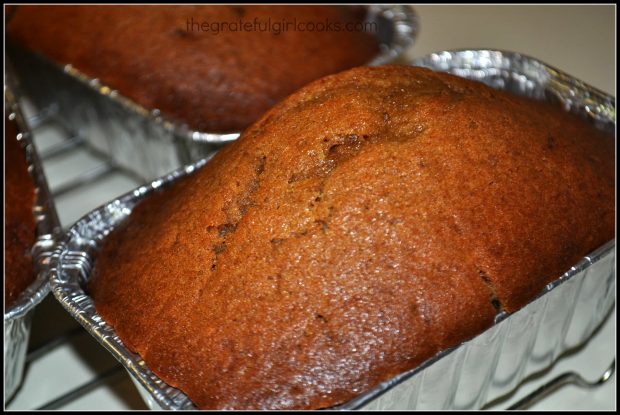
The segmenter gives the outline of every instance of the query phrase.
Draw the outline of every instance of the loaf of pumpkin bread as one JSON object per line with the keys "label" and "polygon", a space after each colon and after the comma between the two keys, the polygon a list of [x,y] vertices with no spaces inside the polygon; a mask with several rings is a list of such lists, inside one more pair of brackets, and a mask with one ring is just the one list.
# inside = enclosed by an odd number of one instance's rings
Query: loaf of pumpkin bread
{"label": "loaf of pumpkin bread", "polygon": [[469,80],[412,66],[360,67],[312,82],[274,107],[237,140],[217,154],[203,169],[145,200],[107,240],[98,255],[90,288],[98,311],[130,349],[140,354],[148,366],[167,383],[184,391],[200,409],[316,409],[341,404],[421,362],[486,330],[500,311],[514,312],[529,302],[582,257],[614,237],[614,141],[583,120],[552,105],[510,95]]}
{"label": "loaf of pumpkin bread", "polygon": [[38,53],[61,65],[68,64],[148,109],[159,109],[167,119],[188,125],[195,130],[209,132],[237,132],[248,126],[278,101],[305,84],[326,75],[368,63],[379,53],[377,25],[363,25],[366,11],[363,7],[320,5],[287,6],[232,5],[224,6],[202,5],[97,5],[32,5],[15,7],[11,14],[7,28],[8,38],[19,46]]}

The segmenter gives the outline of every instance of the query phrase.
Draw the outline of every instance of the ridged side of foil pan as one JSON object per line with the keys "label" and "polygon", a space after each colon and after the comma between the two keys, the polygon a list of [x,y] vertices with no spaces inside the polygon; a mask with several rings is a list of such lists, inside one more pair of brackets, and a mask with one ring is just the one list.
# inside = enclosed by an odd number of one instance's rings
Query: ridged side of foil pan
{"label": "ridged side of foil pan", "polygon": [[[31,251],[33,260],[33,271],[36,277],[32,283],[20,295],[14,304],[4,312],[4,351],[5,401],[9,400],[18,388],[22,378],[30,330],[32,311],[50,291],[47,268],[49,262],[50,254],[56,246],[54,241],[61,235],[61,228],[43,171],[42,166],[32,142],[32,137],[27,127],[14,95],[15,86],[7,73],[5,89],[5,110],[9,115],[9,122],[15,123],[20,143],[24,149],[29,171],[35,186],[36,197],[33,212],[36,222],[36,231],[37,239]],[[5,137],[5,139],[15,139],[15,137]]]}
{"label": "ridged side of foil pan", "polygon": [[[536,299],[515,314],[499,314],[494,326],[478,336],[452,349],[444,351],[412,370],[399,375],[335,409],[474,409],[511,391],[527,376],[547,367],[562,353],[586,341],[609,313],[615,303],[615,239],[593,252],[544,289]],[[63,306],[126,367],[148,405],[154,409],[196,409],[188,397],[178,390],[167,385],[151,372],[140,357],[127,349],[111,327],[96,312],[93,301],[84,290],[93,266],[93,254],[106,236],[120,223],[129,216],[133,207],[150,193],[170,184],[201,167],[207,160],[194,164],[138,189],[90,213],[72,227],[53,255],[50,268],[53,293]],[[482,50],[474,51],[441,52],[416,61],[441,70],[449,70],[463,76],[480,80],[515,93],[558,102],[566,108],[584,115],[601,129],[613,131],[615,123],[614,99],[534,59],[514,53]],[[569,91],[570,105],[561,91]],[[440,62],[442,66],[433,66],[427,62]]]}
{"label": "ridged side of foil pan", "polygon": [[[25,92],[39,109],[49,109],[75,132],[84,137],[92,148],[110,157],[116,165],[129,170],[148,181],[170,172],[182,166],[211,155],[224,144],[238,138],[238,133],[226,134],[192,131],[187,125],[163,118],[158,109],[144,108],[96,79],[90,78],[71,65],[60,66],[41,56],[23,49],[7,39],[7,52],[16,66]],[[405,52],[414,42],[418,26],[416,14],[409,5],[369,5],[366,20],[377,23],[377,36],[380,42],[380,52],[368,64],[377,65],[400,60]]]}

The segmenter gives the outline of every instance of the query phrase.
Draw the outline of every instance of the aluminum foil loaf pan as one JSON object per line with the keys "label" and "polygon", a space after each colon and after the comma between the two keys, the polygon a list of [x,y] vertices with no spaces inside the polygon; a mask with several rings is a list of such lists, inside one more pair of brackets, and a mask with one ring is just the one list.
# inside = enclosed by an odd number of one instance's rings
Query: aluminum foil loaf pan
{"label": "aluminum foil loaf pan", "polygon": [[[49,109],[72,130],[85,138],[91,148],[110,157],[117,166],[128,169],[146,181],[150,181],[177,168],[210,155],[224,144],[237,138],[239,133],[217,134],[204,131],[193,131],[186,125],[165,119],[157,108],[144,108],[122,95],[124,91],[117,91],[82,73],[79,68],[69,64],[64,66],[53,63],[45,57],[26,50],[8,40],[7,53],[15,64],[25,93],[40,110]],[[379,65],[401,60],[404,53],[413,43],[417,32],[417,16],[409,5],[369,5],[366,20],[377,24],[377,36],[380,42],[380,51],[368,65]]]}
{"label": "aluminum foil loaf pan", "polygon": [[[9,115],[9,121],[16,124],[17,137],[24,149],[29,171],[35,186],[36,197],[33,212],[36,222],[37,239],[31,251],[33,260],[33,268],[36,278],[18,298],[10,308],[4,310],[4,359],[5,402],[11,398],[21,383],[24,367],[30,331],[32,311],[35,307],[48,293],[50,289],[47,268],[49,264],[50,254],[55,248],[55,241],[61,234],[61,227],[47,185],[42,166],[32,142],[31,134],[27,128],[22,114],[15,100],[13,85],[9,82],[11,89],[5,85],[5,110]],[[5,137],[5,139],[15,139],[15,137]]]}
{"label": "aluminum foil loaf pan", "polygon": [[[451,349],[442,352],[414,369],[394,377],[335,409],[475,409],[511,391],[527,376],[546,368],[564,352],[585,342],[609,313],[615,303],[615,239],[585,257],[554,282],[547,285],[537,298],[516,313],[499,313],[493,326],[482,334]],[[73,226],[53,254],[50,270],[53,293],[65,308],[105,347],[125,366],[149,406],[154,409],[196,409],[184,393],[167,385],[152,372],[141,358],[127,349],[111,327],[97,314],[93,301],[84,289],[91,275],[95,253],[109,233],[129,216],[135,205],[151,193],[171,184],[184,175],[190,174],[207,162],[203,160],[125,195],[88,214]],[[614,99],[534,59],[514,53],[484,50],[437,53],[414,62],[486,82],[497,88],[541,99],[551,100],[582,115],[602,129],[613,131],[615,124]]]}

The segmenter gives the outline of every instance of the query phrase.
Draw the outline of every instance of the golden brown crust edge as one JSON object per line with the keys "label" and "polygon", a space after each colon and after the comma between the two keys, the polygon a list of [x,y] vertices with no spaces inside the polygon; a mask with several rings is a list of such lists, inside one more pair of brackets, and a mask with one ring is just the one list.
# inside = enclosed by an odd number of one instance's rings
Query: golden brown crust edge
{"label": "golden brown crust edge", "polygon": [[108,238],[98,258],[91,287],[99,313],[114,326],[120,337],[166,382],[185,391],[200,408],[320,408],[342,403],[400,372],[414,367],[433,355],[479,333],[492,324],[496,306],[511,312],[523,306],[579,259],[614,236],[614,142],[588,124],[549,105],[514,97],[474,82],[413,67],[391,66],[355,69],[316,81],[281,102],[196,174],[137,207],[130,220]]}

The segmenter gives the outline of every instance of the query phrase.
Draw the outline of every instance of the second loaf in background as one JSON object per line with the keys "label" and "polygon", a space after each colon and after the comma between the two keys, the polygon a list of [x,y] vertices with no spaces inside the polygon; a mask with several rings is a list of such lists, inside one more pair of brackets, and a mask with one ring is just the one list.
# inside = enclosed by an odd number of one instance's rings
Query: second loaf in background
{"label": "second loaf in background", "polygon": [[[222,6],[200,5],[166,6],[89,5],[75,6],[32,6],[16,6],[9,16],[7,27],[8,38],[19,46],[41,54],[61,65],[70,64],[89,77],[95,78],[147,109],[159,109],[164,116],[172,121],[188,124],[193,130],[217,133],[242,131],[277,102],[301,86],[320,77],[369,62],[379,53],[377,34],[363,28],[366,9],[360,6],[305,5],[301,6],[256,5]],[[325,25],[330,22],[332,30],[293,30],[294,25]]]}

